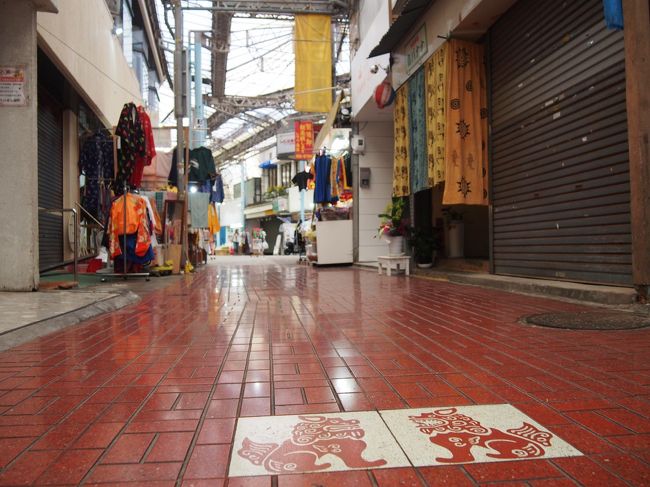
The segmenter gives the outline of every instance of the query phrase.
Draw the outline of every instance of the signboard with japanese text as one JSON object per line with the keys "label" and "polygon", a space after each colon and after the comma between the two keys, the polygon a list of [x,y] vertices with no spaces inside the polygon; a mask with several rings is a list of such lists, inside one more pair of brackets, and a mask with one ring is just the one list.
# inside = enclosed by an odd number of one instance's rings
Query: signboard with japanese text
{"label": "signboard with japanese text", "polygon": [[314,137],[313,122],[309,121],[296,121],[294,126],[295,136],[295,159],[300,160],[308,160],[313,156],[314,150]]}
{"label": "signboard with japanese text", "polygon": [[407,71],[410,71],[426,54],[428,50],[426,31],[426,25],[423,25],[409,40],[406,46],[406,61]]}
{"label": "signboard with japanese text", "polygon": [[23,66],[0,66],[0,107],[22,107],[27,106],[26,85],[26,68]]}
{"label": "signboard with japanese text", "polygon": [[295,152],[295,131],[285,132],[276,134],[277,144],[277,155],[278,159],[282,159],[292,157]]}

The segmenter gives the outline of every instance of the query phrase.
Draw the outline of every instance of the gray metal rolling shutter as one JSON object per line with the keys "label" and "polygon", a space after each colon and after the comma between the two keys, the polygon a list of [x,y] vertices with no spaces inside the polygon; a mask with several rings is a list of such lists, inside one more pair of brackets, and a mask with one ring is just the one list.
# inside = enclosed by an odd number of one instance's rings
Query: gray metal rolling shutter
{"label": "gray metal rolling shutter", "polygon": [[[62,208],[63,200],[63,145],[62,109],[52,98],[39,89],[38,124],[38,206],[44,208]],[[43,270],[63,262],[63,219],[61,214],[48,214],[39,212],[39,268]]]}
{"label": "gray metal rolling shutter", "polygon": [[569,2],[562,0],[520,0],[491,28],[490,41],[492,158],[491,163],[493,216],[492,245],[494,272],[500,274],[632,286],[629,170],[625,94],[624,46],[622,33],[605,29],[601,0]]}

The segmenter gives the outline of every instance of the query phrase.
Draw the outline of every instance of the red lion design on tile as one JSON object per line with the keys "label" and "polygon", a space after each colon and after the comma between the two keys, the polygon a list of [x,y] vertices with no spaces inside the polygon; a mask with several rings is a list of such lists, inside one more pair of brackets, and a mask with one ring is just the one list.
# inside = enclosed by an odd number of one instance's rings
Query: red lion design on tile
{"label": "red lion design on tile", "polygon": [[540,430],[528,423],[524,422],[521,427],[504,431],[495,428],[485,427],[478,421],[462,413],[458,413],[456,408],[450,408],[437,410],[417,416],[409,416],[410,420],[416,423],[421,432],[430,436],[429,440],[433,443],[446,449],[452,454],[451,458],[437,457],[436,461],[446,463],[458,463],[471,462],[475,460],[471,452],[473,447],[481,447],[491,451],[485,455],[497,459],[511,459],[532,458],[542,456],[545,452],[544,447],[550,447],[552,434]]}
{"label": "red lion design on tile", "polygon": [[365,461],[361,455],[368,445],[362,439],[365,433],[358,420],[346,420],[339,418],[328,418],[321,416],[299,416],[301,422],[295,425],[292,432],[292,437],[280,444],[274,443],[257,443],[245,437],[238,453],[241,457],[245,458],[255,465],[263,465],[269,472],[278,473],[288,473],[315,470],[322,470],[330,467],[331,463],[316,464],[317,460],[328,454],[338,456],[349,468],[364,468],[377,467],[386,464],[386,460]]}

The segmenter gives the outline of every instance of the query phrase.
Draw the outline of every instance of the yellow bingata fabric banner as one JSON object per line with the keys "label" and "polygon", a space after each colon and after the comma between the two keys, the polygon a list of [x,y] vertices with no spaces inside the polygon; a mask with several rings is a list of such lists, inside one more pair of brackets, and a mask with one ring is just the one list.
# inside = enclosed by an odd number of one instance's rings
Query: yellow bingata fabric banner
{"label": "yellow bingata fabric banner", "polygon": [[295,110],[301,112],[328,112],[332,104],[332,53],[331,30],[331,18],[326,15],[295,15]]}
{"label": "yellow bingata fabric banner", "polygon": [[442,204],[465,204],[488,205],[487,164],[487,117],[484,55],[482,46],[464,41],[450,40],[447,56],[446,122],[445,133],[445,159],[446,163],[445,186]]}
{"label": "yellow bingata fabric banner", "polygon": [[428,174],[429,186],[433,187],[445,180],[445,129],[446,73],[446,62],[448,43],[444,43],[425,64],[426,79],[427,119]]}
{"label": "yellow bingata fabric banner", "polygon": [[396,92],[394,115],[394,163],[393,186],[393,196],[397,197],[408,196],[410,193],[410,175],[409,171],[410,167],[409,149],[410,141],[408,126],[408,83],[404,83]]}

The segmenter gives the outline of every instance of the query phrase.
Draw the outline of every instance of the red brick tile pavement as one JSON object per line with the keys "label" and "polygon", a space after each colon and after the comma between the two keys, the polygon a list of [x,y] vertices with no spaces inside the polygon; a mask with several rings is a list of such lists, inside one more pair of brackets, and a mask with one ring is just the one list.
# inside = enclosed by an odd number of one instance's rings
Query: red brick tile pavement
{"label": "red brick tile pavement", "polygon": [[[490,485],[494,483],[535,486],[594,485],[650,485],[650,330],[610,332],[556,330],[523,326],[517,322],[523,314],[583,309],[587,307],[550,300],[425,280],[380,276],[364,270],[261,266],[208,267],[182,281],[173,281],[166,289],[149,292],[139,304],[0,353],[0,485],[50,484],[251,487],[288,487],[308,485],[365,486]],[[504,403],[510,403],[582,451],[585,457],[478,464],[226,479],[237,417],[415,407]]]}

